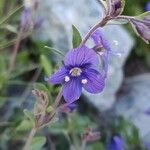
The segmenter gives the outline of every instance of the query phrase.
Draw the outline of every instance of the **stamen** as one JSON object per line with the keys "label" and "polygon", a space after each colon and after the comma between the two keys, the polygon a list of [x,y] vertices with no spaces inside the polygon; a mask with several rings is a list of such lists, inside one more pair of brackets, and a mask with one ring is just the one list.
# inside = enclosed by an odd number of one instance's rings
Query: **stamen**
{"label": "stamen", "polygon": [[87,79],[82,79],[81,82],[82,84],[86,84],[87,83]]}
{"label": "stamen", "polygon": [[118,46],[119,44],[120,43],[116,40],[113,41],[113,42],[115,46]]}
{"label": "stamen", "polygon": [[105,52],[105,49],[102,49],[102,50],[97,53],[102,56]]}
{"label": "stamen", "polygon": [[69,82],[70,81],[70,77],[69,76],[65,76],[65,82]]}
{"label": "stamen", "polygon": [[76,67],[70,70],[70,74],[73,76],[80,76],[82,72],[82,70],[80,68]]}

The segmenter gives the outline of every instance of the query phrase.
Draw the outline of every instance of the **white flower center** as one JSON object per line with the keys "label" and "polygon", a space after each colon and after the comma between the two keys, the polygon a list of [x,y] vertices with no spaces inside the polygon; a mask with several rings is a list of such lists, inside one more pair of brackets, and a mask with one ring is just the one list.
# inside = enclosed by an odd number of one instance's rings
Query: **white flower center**
{"label": "white flower center", "polygon": [[80,76],[82,72],[82,70],[80,68],[76,67],[75,67],[70,70],[70,74],[73,76]]}
{"label": "white flower center", "polygon": [[86,84],[87,83],[87,79],[82,79],[81,82],[82,84]]}
{"label": "white flower center", "polygon": [[69,82],[70,81],[70,77],[69,76],[65,76],[65,82]]}

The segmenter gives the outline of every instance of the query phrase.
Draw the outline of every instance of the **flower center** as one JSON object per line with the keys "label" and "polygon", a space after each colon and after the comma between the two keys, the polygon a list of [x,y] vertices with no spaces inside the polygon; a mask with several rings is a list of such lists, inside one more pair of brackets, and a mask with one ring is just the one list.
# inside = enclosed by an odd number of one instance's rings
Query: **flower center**
{"label": "flower center", "polygon": [[70,74],[73,76],[80,76],[82,72],[82,70],[80,68],[76,67],[75,67],[70,70]]}

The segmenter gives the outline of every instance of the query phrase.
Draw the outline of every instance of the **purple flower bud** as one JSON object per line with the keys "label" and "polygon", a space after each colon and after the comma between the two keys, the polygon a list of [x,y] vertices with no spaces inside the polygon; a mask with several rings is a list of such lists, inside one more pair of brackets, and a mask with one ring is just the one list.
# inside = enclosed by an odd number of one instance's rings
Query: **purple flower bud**
{"label": "purple flower bud", "polygon": [[21,18],[21,27],[23,31],[28,31],[29,29],[30,27],[31,29],[32,23],[32,10],[29,8],[25,8],[22,13]]}
{"label": "purple flower bud", "polygon": [[[137,29],[137,32],[141,38],[145,40],[146,42],[150,41],[150,22],[146,21],[148,22],[142,22],[139,20],[140,21],[136,20],[138,21],[135,20],[133,22],[132,20],[133,26],[134,24],[136,31]],[[150,18],[145,17],[148,19]]]}
{"label": "purple flower bud", "polygon": [[150,0],[146,5],[146,11],[150,11]]}
{"label": "purple flower bud", "polygon": [[124,140],[119,136],[116,136],[112,137],[112,138],[110,142],[107,146],[107,150],[124,150]]}
{"label": "purple flower bud", "polygon": [[100,139],[100,132],[98,131],[94,131],[90,128],[87,128],[85,133],[82,138],[82,140],[84,140],[88,142],[89,141],[95,141]]}
{"label": "purple flower bud", "polygon": [[67,103],[61,106],[60,107],[60,111],[65,113],[69,113],[74,111],[77,107],[78,106],[74,103],[72,103],[70,104]]}
{"label": "purple flower bud", "polygon": [[110,6],[109,7],[110,11],[109,9],[109,15],[112,17],[117,17],[118,16],[123,12],[125,4],[124,0],[111,0],[110,5],[109,3]]}
{"label": "purple flower bud", "polygon": [[27,32],[31,30],[32,29],[36,29],[41,27],[42,25],[44,20],[42,20],[44,19],[36,15],[37,10],[39,3],[39,1],[37,0],[25,0],[24,3],[24,7],[25,7],[22,13],[21,18],[21,27],[22,31]]}

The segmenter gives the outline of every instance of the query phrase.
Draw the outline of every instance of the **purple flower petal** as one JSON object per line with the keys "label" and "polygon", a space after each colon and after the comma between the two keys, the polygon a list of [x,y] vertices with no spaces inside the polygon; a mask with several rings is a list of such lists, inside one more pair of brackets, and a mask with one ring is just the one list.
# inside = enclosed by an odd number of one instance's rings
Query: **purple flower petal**
{"label": "purple flower petal", "polygon": [[108,66],[109,56],[107,51],[102,55],[103,63],[103,77],[106,78],[107,76],[108,70]]}
{"label": "purple flower petal", "polygon": [[82,86],[80,80],[76,78],[71,79],[69,82],[67,82],[65,83],[63,89],[63,95],[66,102],[71,103],[75,101],[76,100],[78,100],[81,95],[82,90]]}
{"label": "purple flower petal", "polygon": [[119,136],[114,136],[111,140],[107,147],[107,150],[124,150],[124,143],[123,139]]}
{"label": "purple flower petal", "polygon": [[145,112],[145,114],[149,115],[150,117],[150,108],[148,108]]}
{"label": "purple flower petal", "polygon": [[85,84],[83,84],[83,88],[89,92],[92,93],[97,93],[101,92],[104,88],[105,82],[105,80],[101,74],[97,71],[93,69],[88,69],[85,73],[84,77],[85,77],[86,80],[87,78],[87,83]]}
{"label": "purple flower petal", "polygon": [[63,83],[63,82],[65,78],[66,75],[67,77],[67,70],[63,67],[61,68],[56,72],[54,74],[47,78],[44,79],[49,82],[54,84],[58,84]]}
{"label": "purple flower petal", "polygon": [[65,113],[69,113],[72,112],[77,108],[77,104],[75,103],[66,103],[67,104],[63,104],[61,107],[60,105],[60,111]]}
{"label": "purple flower petal", "polygon": [[149,1],[146,6],[146,11],[150,11],[150,1]]}
{"label": "purple flower petal", "polygon": [[101,45],[105,50],[110,51],[111,51],[110,44],[108,40],[107,41],[104,35],[101,31],[102,30],[96,30],[92,35],[91,37],[94,41],[96,45]]}
{"label": "purple flower petal", "polygon": [[41,17],[39,17],[35,20],[34,25],[34,29],[38,29],[38,28],[42,27],[43,23],[44,23],[44,19]]}
{"label": "purple flower petal", "polygon": [[66,55],[65,60],[64,62],[66,66],[81,66],[87,64],[89,64],[93,66],[97,66],[99,62],[98,55],[93,50],[89,48],[84,45],[75,49],[70,50]]}
{"label": "purple flower petal", "polygon": [[30,27],[32,23],[32,10],[29,8],[25,8],[22,13],[21,18],[21,28],[25,31],[27,31]]}
{"label": "purple flower petal", "polygon": [[77,104],[73,103],[72,103],[67,106],[71,111],[72,111],[76,109],[77,108]]}

